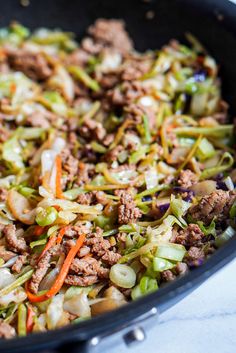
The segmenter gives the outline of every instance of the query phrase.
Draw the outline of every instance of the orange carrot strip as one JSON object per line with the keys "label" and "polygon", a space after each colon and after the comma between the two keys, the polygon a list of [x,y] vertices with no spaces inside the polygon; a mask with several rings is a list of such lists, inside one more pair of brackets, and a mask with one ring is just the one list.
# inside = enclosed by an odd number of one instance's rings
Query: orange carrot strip
{"label": "orange carrot strip", "polygon": [[62,163],[61,158],[58,154],[55,161],[56,165],[56,197],[61,199],[65,198],[64,197],[61,187],[62,168]]}
{"label": "orange carrot strip", "polygon": [[66,231],[68,227],[66,226],[62,228],[61,228],[58,234],[58,236],[56,242],[58,244],[60,244]]}
{"label": "orange carrot strip", "polygon": [[26,291],[28,298],[31,302],[41,302],[46,300],[52,297],[58,293],[63,285],[65,279],[68,273],[71,264],[74,258],[79,250],[82,246],[84,242],[85,238],[85,234],[81,234],[83,235],[80,235],[74,247],[71,248],[62,266],[58,276],[55,281],[50,290],[43,294],[38,296],[30,292],[28,287],[28,283],[26,283]]}
{"label": "orange carrot strip", "polygon": [[34,235],[39,236],[43,234],[44,230],[45,227],[39,226],[40,225],[36,225],[34,229]]}
{"label": "orange carrot strip", "polygon": [[58,205],[54,205],[51,207],[54,207],[58,212],[62,210],[62,208]]}
{"label": "orange carrot strip", "polygon": [[34,323],[34,321],[35,313],[30,305],[28,305],[27,310],[27,314],[26,327],[27,333],[33,332],[32,331]]}
{"label": "orange carrot strip", "polygon": [[46,171],[42,179],[42,186],[48,191],[50,191],[49,182],[50,176],[50,172],[48,171]]}

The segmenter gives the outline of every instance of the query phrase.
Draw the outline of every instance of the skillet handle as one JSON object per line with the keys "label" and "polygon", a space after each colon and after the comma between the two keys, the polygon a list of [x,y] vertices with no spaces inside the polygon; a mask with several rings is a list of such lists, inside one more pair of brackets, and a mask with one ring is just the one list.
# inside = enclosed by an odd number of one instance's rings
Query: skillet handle
{"label": "skillet handle", "polygon": [[62,345],[55,353],[92,353],[109,352],[113,346],[118,350],[121,345],[130,347],[138,343],[142,343],[146,337],[146,332],[149,327],[153,327],[154,323],[156,324],[158,320],[158,312],[156,308],[152,308],[152,309],[143,315],[137,318],[130,323],[111,332],[98,336],[92,338],[87,341],[81,342],[69,342]]}

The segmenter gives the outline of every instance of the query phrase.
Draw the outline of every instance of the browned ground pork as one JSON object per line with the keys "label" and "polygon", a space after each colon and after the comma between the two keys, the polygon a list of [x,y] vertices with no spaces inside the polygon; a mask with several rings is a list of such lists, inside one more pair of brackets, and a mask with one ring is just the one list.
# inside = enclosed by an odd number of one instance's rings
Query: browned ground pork
{"label": "browned ground pork", "polygon": [[40,53],[34,53],[26,50],[20,49],[10,50],[7,53],[10,66],[14,69],[22,72],[29,77],[35,80],[39,80],[39,81],[47,79],[52,75],[52,69],[45,57],[45,56]]}
{"label": "browned ground pork", "polygon": [[119,224],[124,224],[133,223],[137,221],[137,219],[141,217],[141,211],[136,207],[133,199],[129,192],[125,191],[123,191],[120,196],[120,200],[118,206],[118,220]]}
{"label": "browned ground pork", "polygon": [[208,224],[212,221],[214,217],[217,217],[217,221],[221,221],[227,218],[229,213],[229,210],[236,199],[236,193],[234,190],[233,192],[218,190],[211,193],[210,195],[204,196],[198,204],[191,207],[189,211],[190,216],[195,220],[202,221],[206,224]]}

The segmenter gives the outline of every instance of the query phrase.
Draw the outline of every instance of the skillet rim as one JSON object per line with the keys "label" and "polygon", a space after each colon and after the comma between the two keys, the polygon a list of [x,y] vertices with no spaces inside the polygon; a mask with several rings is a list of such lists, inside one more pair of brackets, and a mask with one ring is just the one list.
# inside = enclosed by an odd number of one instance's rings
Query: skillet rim
{"label": "skillet rim", "polygon": [[[166,310],[184,297],[204,282],[211,276],[235,258],[236,252],[236,235],[223,247],[219,249],[201,266],[190,271],[189,273],[173,282],[166,285],[161,288],[156,292],[132,302],[120,308],[110,312],[77,324],[71,325],[58,329],[41,333],[36,333],[23,337],[19,337],[9,340],[0,340],[0,352],[11,353],[22,351],[23,353],[52,349],[59,349],[68,343],[82,343],[96,336],[111,332],[115,329],[124,327],[130,324],[134,320],[146,313],[155,307],[160,313]],[[200,7],[209,11],[210,6],[216,6],[224,12],[225,20],[222,24],[223,28],[230,29],[236,35],[236,6],[232,2],[219,0],[204,0]],[[175,0],[179,3],[185,3],[189,0]],[[190,0],[194,4],[199,4],[199,0]]]}

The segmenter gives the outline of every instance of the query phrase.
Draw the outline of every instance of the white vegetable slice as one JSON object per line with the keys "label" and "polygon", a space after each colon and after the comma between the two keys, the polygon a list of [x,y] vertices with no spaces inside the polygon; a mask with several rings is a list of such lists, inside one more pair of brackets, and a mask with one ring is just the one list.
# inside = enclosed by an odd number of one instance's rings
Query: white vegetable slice
{"label": "white vegetable slice", "polygon": [[11,190],[8,192],[7,203],[7,204],[10,210],[15,218],[23,223],[28,224],[33,224],[35,219],[35,213],[36,213],[35,209],[32,209],[32,207],[28,200],[22,195],[15,190]]}
{"label": "white vegetable slice", "polygon": [[48,306],[47,311],[47,325],[48,329],[52,329],[56,328],[63,314],[63,307],[64,295],[62,294],[58,294],[52,298],[51,302]]}
{"label": "white vegetable slice", "polygon": [[64,310],[65,310],[72,314],[76,315],[80,317],[90,317],[91,315],[91,310],[89,304],[88,297],[87,299],[87,294],[83,292],[82,291],[79,295],[75,295],[68,300],[64,302]]}
{"label": "white vegetable slice", "polygon": [[135,272],[131,267],[124,264],[116,264],[112,266],[110,272],[110,280],[115,284],[121,287],[126,288],[132,288],[135,284],[136,280],[136,276]]}

